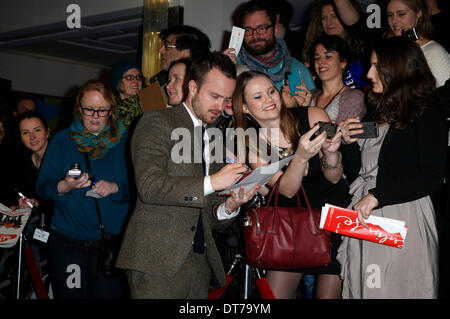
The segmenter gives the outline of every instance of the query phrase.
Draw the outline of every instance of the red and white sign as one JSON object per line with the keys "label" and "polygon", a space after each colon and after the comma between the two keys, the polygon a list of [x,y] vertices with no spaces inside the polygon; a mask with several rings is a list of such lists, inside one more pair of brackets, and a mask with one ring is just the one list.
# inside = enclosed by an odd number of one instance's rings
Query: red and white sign
{"label": "red and white sign", "polygon": [[4,205],[0,203],[0,248],[8,248],[12,247],[17,243],[19,236],[22,232],[26,224],[31,213],[31,208],[12,210]]}
{"label": "red and white sign", "polygon": [[321,229],[351,237],[362,239],[398,248],[402,248],[404,244],[408,228],[404,221],[377,216],[372,215],[365,221],[368,226],[368,228],[363,227],[358,220],[356,211],[351,210],[332,205],[326,204],[322,209],[320,225]]}
{"label": "red and white sign", "polygon": [[2,243],[16,238],[18,236],[14,234],[0,234],[0,243]]}

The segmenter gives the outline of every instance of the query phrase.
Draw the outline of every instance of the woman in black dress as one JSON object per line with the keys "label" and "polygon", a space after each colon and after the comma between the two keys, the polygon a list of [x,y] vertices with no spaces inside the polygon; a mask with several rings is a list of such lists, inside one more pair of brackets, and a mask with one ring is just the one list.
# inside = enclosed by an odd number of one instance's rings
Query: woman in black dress
{"label": "woman in black dress", "polygon": [[[270,149],[278,152],[278,158],[282,158],[296,153],[296,156],[283,171],[278,172],[267,185],[271,187],[281,178],[279,187],[280,199],[280,206],[296,206],[295,196],[303,184],[312,207],[320,208],[326,203],[347,207],[349,200],[347,185],[342,179],[343,170],[339,150],[341,133],[337,133],[331,140],[327,139],[324,132],[312,139],[314,133],[318,131],[319,127],[316,123],[320,121],[329,122],[329,118],[325,111],[317,107],[299,108],[292,111],[284,107],[278,91],[271,80],[265,75],[259,72],[249,71],[241,74],[238,78],[235,93],[233,97],[233,110],[236,127],[246,129],[252,125],[258,128],[259,138],[266,142]],[[341,292],[341,281],[339,277],[340,268],[336,258],[336,253],[339,243],[339,239],[333,237],[331,241],[332,261],[329,265],[312,269],[294,269],[286,271],[274,270],[268,270],[267,277],[272,290],[277,298],[293,298],[304,273],[318,274],[317,291],[317,298],[340,298]],[[268,159],[263,157],[249,142],[248,146],[250,150],[248,156],[249,165],[254,168],[268,164]]]}

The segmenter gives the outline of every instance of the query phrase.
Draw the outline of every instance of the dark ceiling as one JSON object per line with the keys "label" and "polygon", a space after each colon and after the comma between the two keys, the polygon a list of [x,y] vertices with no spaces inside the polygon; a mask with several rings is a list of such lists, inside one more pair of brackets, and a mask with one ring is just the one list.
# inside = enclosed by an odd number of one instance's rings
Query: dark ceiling
{"label": "dark ceiling", "polygon": [[122,59],[131,60],[140,64],[142,31],[142,8],[135,8],[116,12],[88,17],[81,19],[81,29],[68,29],[65,21],[36,27],[0,33],[0,50],[24,54],[65,60],[77,63],[90,64],[105,66],[109,66]]}

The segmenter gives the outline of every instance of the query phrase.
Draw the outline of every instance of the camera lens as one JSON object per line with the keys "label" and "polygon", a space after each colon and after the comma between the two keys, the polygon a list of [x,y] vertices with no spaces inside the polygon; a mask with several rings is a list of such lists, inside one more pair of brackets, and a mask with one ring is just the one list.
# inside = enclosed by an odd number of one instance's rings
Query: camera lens
{"label": "camera lens", "polygon": [[73,170],[81,170],[81,165],[78,163],[74,163],[72,164],[70,169]]}
{"label": "camera lens", "polygon": [[81,175],[81,165],[78,163],[73,163],[70,168],[68,174],[75,179],[78,179]]}

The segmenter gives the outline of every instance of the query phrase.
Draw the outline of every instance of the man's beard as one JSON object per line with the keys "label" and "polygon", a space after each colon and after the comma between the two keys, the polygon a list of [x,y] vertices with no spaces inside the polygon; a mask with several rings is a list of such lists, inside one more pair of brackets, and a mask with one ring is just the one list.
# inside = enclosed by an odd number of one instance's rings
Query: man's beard
{"label": "man's beard", "polygon": [[[244,41],[244,46],[249,54],[255,56],[259,56],[267,54],[275,48],[276,42],[275,37],[271,38],[273,39],[254,39],[249,43],[245,43]],[[251,45],[252,42],[257,42],[259,41],[263,41],[266,43],[265,44],[256,48]]]}
{"label": "man's beard", "polygon": [[[218,118],[216,117],[211,120],[209,114],[208,109],[204,108],[202,102],[200,101],[199,94],[196,94],[192,99],[191,103],[193,111],[194,111],[197,116],[203,123],[208,124],[212,124]],[[202,113],[202,110],[204,110],[205,114]]]}

